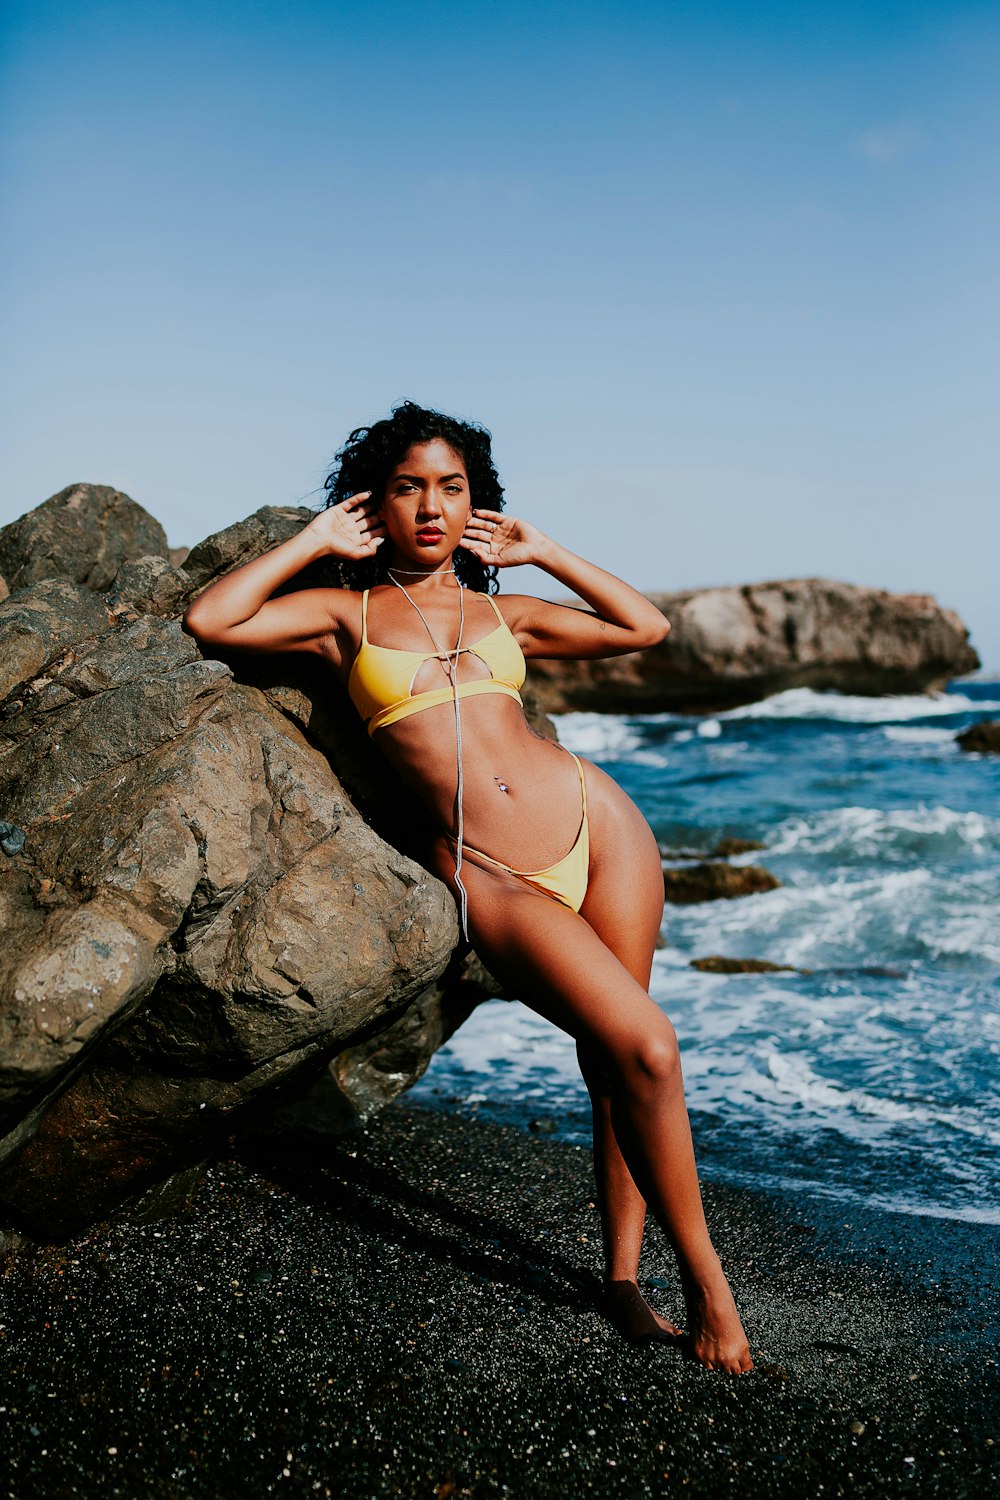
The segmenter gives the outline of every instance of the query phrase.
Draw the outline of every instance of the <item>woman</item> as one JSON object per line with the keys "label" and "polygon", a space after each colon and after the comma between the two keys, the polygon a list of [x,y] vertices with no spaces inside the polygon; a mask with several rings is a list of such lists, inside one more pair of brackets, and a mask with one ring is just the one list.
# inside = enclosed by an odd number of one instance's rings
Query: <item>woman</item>
{"label": "woman", "polygon": [[[650,1309],[636,1285],[647,1203],[677,1253],[692,1352],[703,1365],[737,1374],[753,1368],[747,1341],[704,1220],[674,1030],[648,993],[652,956],[663,912],[663,882],[656,840],[639,810],[610,776],[529,728],[519,698],[526,657],[596,658],[636,651],[662,640],[670,628],[658,609],[629,585],[564,548],[527,521],[506,515],[486,431],[404,402],[389,419],[352,433],[327,481],[328,505],[295,537],[214,583],[188,608],[184,625],[205,645],[260,651],[305,651],[318,655],[338,673],[389,762],[427,805],[439,829],[430,864],[456,895],[463,930],[488,968],[528,1005],[573,1036],[593,1107],[595,1170],[604,1241],[606,1298],[613,1321],[632,1339],[677,1339],[681,1331]],[[593,613],[516,594],[493,599],[497,569],[531,563],[580,596]],[[334,558],[342,585],[271,596],[304,568]]]}

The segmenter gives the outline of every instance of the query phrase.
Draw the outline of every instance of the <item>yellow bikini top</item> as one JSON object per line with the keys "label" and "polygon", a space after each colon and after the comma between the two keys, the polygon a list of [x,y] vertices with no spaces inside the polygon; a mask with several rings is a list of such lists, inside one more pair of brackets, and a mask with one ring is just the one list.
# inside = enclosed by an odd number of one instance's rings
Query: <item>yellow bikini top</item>
{"label": "yellow bikini top", "polygon": [[[441,703],[454,703],[455,693],[450,685],[413,694],[412,687],[417,674],[424,661],[443,658],[443,653],[410,651],[374,645],[367,638],[367,611],[369,590],[365,588],[362,600],[362,640],[352,665],[348,681],[348,693],[366,723],[369,735],[404,718]],[[487,693],[503,693],[521,702],[519,690],[525,681],[526,665],[522,651],[491,596],[484,595],[499,620],[497,628],[471,645],[460,648],[462,654],[469,652],[480,658],[492,672],[491,677],[458,684],[458,698]]]}

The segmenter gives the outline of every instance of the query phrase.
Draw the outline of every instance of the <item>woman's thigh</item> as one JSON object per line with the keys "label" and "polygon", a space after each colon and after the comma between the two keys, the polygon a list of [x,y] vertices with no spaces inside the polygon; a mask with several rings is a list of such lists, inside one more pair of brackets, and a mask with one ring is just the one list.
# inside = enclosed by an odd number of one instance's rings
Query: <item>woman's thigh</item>
{"label": "woman's thigh", "polygon": [[[673,1046],[672,1028],[640,982],[584,916],[500,870],[476,864],[474,855],[463,859],[462,879],[467,891],[470,937],[477,952],[490,971],[522,1001],[588,1047],[595,1047],[608,1061],[633,1062],[658,1045]],[[454,890],[454,861],[443,839],[438,846],[437,871]]]}
{"label": "woman's thigh", "polygon": [[579,913],[641,985],[647,989],[664,907],[664,889],[661,859],[655,838],[641,810],[612,778],[590,763],[585,762],[590,830],[590,865],[587,892]]}

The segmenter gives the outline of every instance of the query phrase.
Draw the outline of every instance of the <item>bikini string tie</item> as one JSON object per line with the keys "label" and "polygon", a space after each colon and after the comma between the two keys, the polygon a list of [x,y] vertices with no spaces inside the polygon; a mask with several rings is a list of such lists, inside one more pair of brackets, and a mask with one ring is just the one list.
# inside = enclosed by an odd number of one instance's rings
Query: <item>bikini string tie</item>
{"label": "bikini string tie", "polygon": [[457,769],[457,834],[458,848],[456,857],[455,880],[460,894],[459,905],[461,931],[466,942],[470,941],[468,930],[468,900],[466,890],[460,876],[464,835],[463,802],[464,787],[461,719],[457,675],[458,659],[463,650],[461,642],[464,629],[464,588],[459,584],[460,602],[460,622],[457,642],[453,652],[442,648],[421,609],[402,584],[390,575],[390,580],[404,595],[417,612],[424,624],[440,658],[446,662],[452,686],[455,718]]}

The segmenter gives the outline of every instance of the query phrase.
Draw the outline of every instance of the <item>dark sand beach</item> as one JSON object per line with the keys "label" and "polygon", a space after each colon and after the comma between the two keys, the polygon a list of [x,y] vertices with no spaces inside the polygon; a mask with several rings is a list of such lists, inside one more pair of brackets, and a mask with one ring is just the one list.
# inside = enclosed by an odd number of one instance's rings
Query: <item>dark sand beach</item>
{"label": "dark sand beach", "polygon": [[[64,1246],[8,1252],[0,1296],[4,1497],[199,1497],[281,1495],[360,1497],[771,1495],[988,1495],[995,1463],[990,1418],[996,1407],[995,1295],[997,1228],[838,1206],[833,1200],[761,1194],[704,1184],[710,1220],[748,1329],[757,1369],[743,1378],[705,1372],[675,1347],[631,1347],[598,1315],[599,1234],[588,1152],[558,1140],[402,1102],[366,1130],[339,1142],[316,1136],[242,1148],[209,1168],[169,1219],[111,1222]],[[672,1260],[657,1229],[648,1232],[643,1270],[654,1304],[668,1316],[682,1316]]]}

